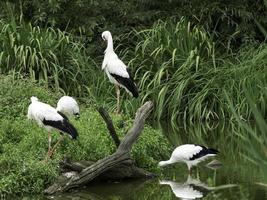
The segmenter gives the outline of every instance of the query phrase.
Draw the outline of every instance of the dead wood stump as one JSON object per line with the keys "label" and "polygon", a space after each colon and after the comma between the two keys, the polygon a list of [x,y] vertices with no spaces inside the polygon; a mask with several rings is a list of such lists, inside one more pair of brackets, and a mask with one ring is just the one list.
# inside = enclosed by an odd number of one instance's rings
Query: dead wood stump
{"label": "dead wood stump", "polygon": [[121,142],[118,138],[114,127],[111,119],[104,109],[99,109],[99,112],[103,118],[106,123],[111,136],[118,148],[117,148],[116,152],[94,163],[89,161],[82,162],[78,162],[74,163],[67,159],[61,163],[61,168],[64,168],[72,172],[65,176],[63,175],[59,177],[56,183],[46,189],[43,193],[50,195],[57,193],[64,192],[69,190],[73,188],[78,188],[83,186],[96,179],[105,180],[110,180],[128,178],[136,178],[153,177],[153,174],[135,166],[134,162],[131,157],[130,154],[133,145],[141,133],[144,127],[145,121],[151,112],[153,108],[153,104],[150,100],[149,102],[147,102],[137,110],[133,126],[127,133]]}

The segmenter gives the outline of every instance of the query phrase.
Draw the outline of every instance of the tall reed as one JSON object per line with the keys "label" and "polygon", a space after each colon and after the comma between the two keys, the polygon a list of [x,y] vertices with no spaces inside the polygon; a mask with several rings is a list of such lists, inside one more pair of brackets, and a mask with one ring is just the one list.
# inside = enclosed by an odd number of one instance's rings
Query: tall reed
{"label": "tall reed", "polygon": [[[253,164],[259,167],[263,176],[261,180],[267,183],[267,153],[266,149],[267,139],[266,133],[267,129],[267,125],[266,121],[259,108],[256,103],[258,101],[253,96],[250,90],[243,86],[244,92],[245,92],[246,100],[250,107],[255,120],[253,124],[250,122],[242,120],[244,119],[236,111],[235,107],[233,103],[227,94],[226,94],[228,102],[230,106],[232,113],[233,111],[234,118],[240,128],[240,130],[236,132],[235,136],[239,143],[243,144],[242,152],[242,156],[247,160]],[[265,87],[262,91],[262,95],[267,101],[267,88]]]}
{"label": "tall reed", "polygon": [[[267,46],[263,45],[259,48],[255,45],[248,45],[237,54],[224,56],[217,48],[211,37],[202,27],[194,26],[189,22],[183,18],[177,23],[172,21],[165,22],[159,21],[150,29],[138,32],[133,32],[133,37],[135,37],[138,43],[135,49],[128,48],[127,56],[132,57],[129,63],[130,67],[136,68],[135,78],[138,80],[141,93],[140,102],[143,102],[149,99],[153,99],[156,103],[154,117],[158,119],[167,118],[174,124],[180,119],[187,121],[223,119],[231,117],[232,115],[227,104],[223,91],[224,88],[233,99],[237,107],[239,114],[245,118],[249,118],[251,114],[248,104],[244,102],[245,96],[239,85],[244,82],[254,90],[254,96],[261,97],[260,91],[266,84],[266,69],[265,65],[267,57]],[[263,110],[265,110],[266,102],[259,100]],[[127,108],[132,109],[129,104],[124,106]]]}
{"label": "tall reed", "polygon": [[53,87],[58,90],[63,89],[65,92],[80,96],[85,94],[96,95],[99,93],[91,89],[93,85],[97,83],[97,87],[101,88],[103,77],[98,75],[100,70],[96,63],[87,54],[87,52],[83,44],[76,40],[69,34],[58,29],[48,28],[44,29],[38,26],[33,26],[29,23],[26,23],[22,20],[18,22],[15,20],[10,20],[10,22],[0,21],[0,73],[7,73],[11,71],[14,71],[24,76],[28,76],[33,80],[38,80],[47,83],[48,87]]}

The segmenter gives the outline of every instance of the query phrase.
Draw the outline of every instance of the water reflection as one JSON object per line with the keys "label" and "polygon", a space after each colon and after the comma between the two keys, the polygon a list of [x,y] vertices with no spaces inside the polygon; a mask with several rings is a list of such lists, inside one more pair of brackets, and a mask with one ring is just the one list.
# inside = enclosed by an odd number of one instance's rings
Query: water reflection
{"label": "water reflection", "polygon": [[231,184],[227,185],[223,185],[215,187],[210,187],[204,183],[196,179],[194,179],[189,175],[187,179],[184,183],[174,182],[176,181],[165,180],[161,180],[160,183],[162,185],[168,185],[171,187],[172,191],[176,197],[177,197],[184,200],[188,200],[199,199],[205,196],[210,192],[216,190],[229,188],[237,186],[238,185]]}

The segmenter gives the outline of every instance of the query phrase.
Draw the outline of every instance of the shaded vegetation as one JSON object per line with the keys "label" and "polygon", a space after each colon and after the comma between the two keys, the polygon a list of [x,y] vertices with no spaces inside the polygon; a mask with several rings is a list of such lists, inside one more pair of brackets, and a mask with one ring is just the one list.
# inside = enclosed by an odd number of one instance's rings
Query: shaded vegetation
{"label": "shaded vegetation", "polygon": [[100,39],[99,35],[103,30],[108,29],[114,32],[124,33],[128,32],[133,28],[142,29],[151,25],[158,19],[165,19],[172,17],[178,19],[183,16],[187,17],[195,24],[203,25],[207,31],[214,34],[225,46],[232,47],[235,45],[240,46],[246,40],[250,38],[258,39],[262,41],[266,36],[260,27],[266,27],[266,19],[267,13],[265,0],[259,0],[255,1],[249,0],[227,1],[214,0],[214,1],[205,0],[200,2],[197,0],[172,0],[168,1],[152,0],[132,0],[128,1],[112,0],[107,2],[99,0],[80,0],[82,1],[60,0],[46,1],[38,0],[32,1],[28,0],[18,1],[6,0],[2,2],[1,7],[4,11],[2,15],[6,17],[12,15],[6,11],[6,2],[11,2],[10,6],[14,13],[18,13],[17,17],[21,16],[35,25],[50,26],[71,32],[77,35],[86,37],[88,42]]}

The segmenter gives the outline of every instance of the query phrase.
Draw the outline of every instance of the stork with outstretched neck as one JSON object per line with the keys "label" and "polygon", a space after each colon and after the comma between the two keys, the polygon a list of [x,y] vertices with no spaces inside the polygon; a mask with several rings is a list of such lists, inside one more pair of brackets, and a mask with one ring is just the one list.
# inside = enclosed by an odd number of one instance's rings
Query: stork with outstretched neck
{"label": "stork with outstretched neck", "polygon": [[191,168],[201,162],[209,158],[210,157],[216,156],[219,152],[218,150],[212,148],[208,148],[204,146],[200,145],[192,144],[186,144],[179,146],[173,151],[171,156],[169,160],[159,162],[159,166],[164,166],[175,163],[182,162],[186,163],[188,168],[189,174],[191,173]]}

